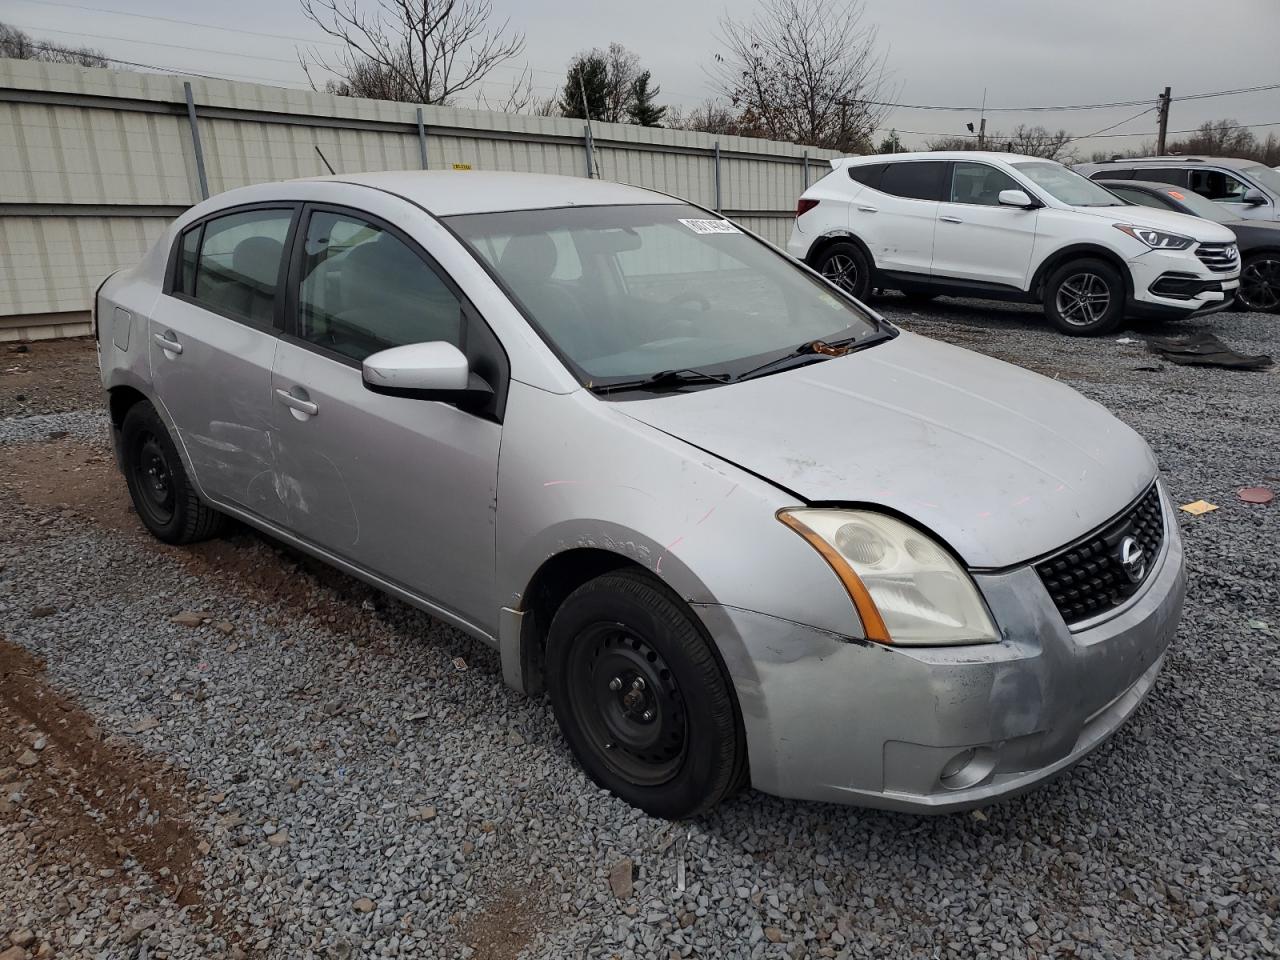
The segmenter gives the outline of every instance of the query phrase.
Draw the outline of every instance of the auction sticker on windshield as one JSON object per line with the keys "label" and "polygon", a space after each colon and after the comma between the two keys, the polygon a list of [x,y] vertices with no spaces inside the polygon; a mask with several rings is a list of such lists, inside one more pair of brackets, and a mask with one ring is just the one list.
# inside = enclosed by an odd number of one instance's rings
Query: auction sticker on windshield
{"label": "auction sticker on windshield", "polygon": [[697,234],[731,234],[742,232],[728,220],[720,219],[682,219],[678,221]]}

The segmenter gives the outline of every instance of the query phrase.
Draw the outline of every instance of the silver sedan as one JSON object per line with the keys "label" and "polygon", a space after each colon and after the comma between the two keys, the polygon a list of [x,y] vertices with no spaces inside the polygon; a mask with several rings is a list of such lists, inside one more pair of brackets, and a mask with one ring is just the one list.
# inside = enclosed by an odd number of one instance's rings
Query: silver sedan
{"label": "silver sedan", "polygon": [[958,810],[1029,788],[1077,761],[1125,722],[1152,686],[1178,622],[1185,587],[1181,542],[1149,448],[1130,428],[1063,385],[994,360],[902,331],[752,234],[708,211],[654,192],[598,181],[515,174],[397,172],[267,184],[226,192],[180,216],[139,265],[110,277],[96,295],[96,330],[120,465],[140,518],[159,539],[180,544],[216,534],[225,516],[236,517],[474,635],[499,650],[504,681],[530,694],[546,689],[569,746],[595,782],[654,815],[676,818],[704,812],[746,784],[779,795],[923,812]]}

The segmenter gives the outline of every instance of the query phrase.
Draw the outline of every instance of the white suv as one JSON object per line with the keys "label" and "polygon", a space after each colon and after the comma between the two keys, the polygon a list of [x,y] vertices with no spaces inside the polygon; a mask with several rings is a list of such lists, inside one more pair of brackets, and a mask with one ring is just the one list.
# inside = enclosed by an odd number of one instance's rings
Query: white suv
{"label": "white suv", "polygon": [[1223,225],[1191,216],[1130,205],[1093,182],[1050,160],[1011,154],[972,152],[932,152],[833,159],[832,172],[803,192],[787,251],[861,299],[874,288],[895,289],[924,300],[942,294],[1042,303],[1049,318],[1063,332],[1078,335],[1102,334],[1115,329],[1125,316],[1179,317],[1226,308],[1239,285],[1239,257],[1233,233]]}

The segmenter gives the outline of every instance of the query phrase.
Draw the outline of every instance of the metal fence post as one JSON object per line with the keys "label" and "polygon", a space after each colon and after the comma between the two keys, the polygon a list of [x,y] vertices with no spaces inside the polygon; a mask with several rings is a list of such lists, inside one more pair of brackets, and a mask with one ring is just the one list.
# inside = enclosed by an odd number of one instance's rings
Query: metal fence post
{"label": "metal fence post", "polygon": [[184,81],[184,88],[189,122],[192,138],[200,191],[202,200],[209,198],[209,193],[206,172],[191,83]]}
{"label": "metal fence post", "polygon": [[715,198],[715,209],[718,213],[722,211],[721,169],[720,145],[718,139],[714,145],[714,176]]}
{"label": "metal fence post", "polygon": [[804,186],[806,190],[809,185],[809,155],[806,149],[803,154],[804,178],[803,176]]}
{"label": "metal fence post", "polygon": [[593,149],[594,151],[593,139],[589,122],[584,125],[584,141],[587,178],[594,178]]}
{"label": "metal fence post", "polygon": [[427,143],[423,112],[422,107],[417,107],[417,122],[421,167],[424,171],[428,169],[428,162]]}

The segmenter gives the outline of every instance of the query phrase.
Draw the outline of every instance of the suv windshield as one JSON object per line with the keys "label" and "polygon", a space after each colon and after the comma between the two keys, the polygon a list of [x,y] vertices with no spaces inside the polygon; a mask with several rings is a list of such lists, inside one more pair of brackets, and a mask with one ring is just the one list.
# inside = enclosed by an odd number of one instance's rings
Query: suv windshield
{"label": "suv windshield", "polygon": [[728,220],[710,219],[704,211],[684,204],[572,207],[452,216],[445,221],[500,281],[535,326],[586,385],[598,387],[673,372],[686,373],[685,382],[713,387],[817,341],[839,341],[852,347],[880,339],[888,332],[851,300],[768,245],[742,232]]}
{"label": "suv windshield", "polygon": [[1019,172],[1056,199],[1071,206],[1090,207],[1125,205],[1119,198],[1094,182],[1055,162],[1049,161],[1025,161],[1012,164]]}
{"label": "suv windshield", "polygon": [[1241,168],[1241,172],[1262,185],[1274,195],[1280,196],[1280,172],[1262,165],[1257,165]]}

